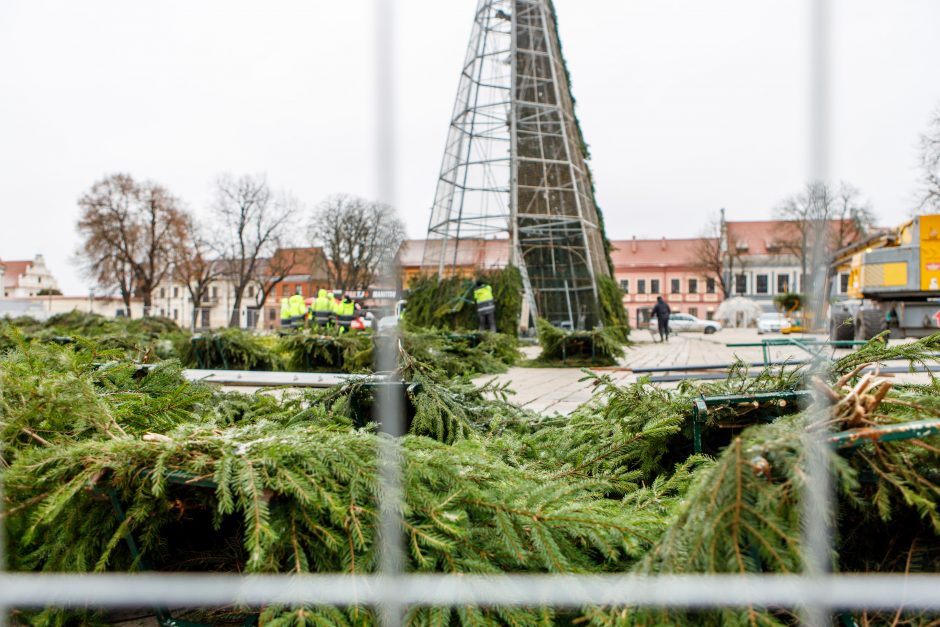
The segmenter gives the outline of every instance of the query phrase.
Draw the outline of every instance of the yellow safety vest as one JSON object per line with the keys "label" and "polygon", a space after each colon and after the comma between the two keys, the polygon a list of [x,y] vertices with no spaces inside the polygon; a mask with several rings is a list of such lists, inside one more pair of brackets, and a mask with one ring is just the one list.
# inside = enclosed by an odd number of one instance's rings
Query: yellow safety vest
{"label": "yellow safety vest", "polygon": [[302,318],[305,314],[306,308],[303,296],[296,293],[295,295],[291,296],[289,300],[290,304],[291,316],[297,318]]}
{"label": "yellow safety vest", "polygon": [[314,303],[314,312],[332,312],[332,304],[328,293],[325,289],[321,289],[318,293],[317,297]]}
{"label": "yellow safety vest", "polygon": [[480,303],[490,301],[494,299],[492,287],[488,284],[478,288],[474,292],[474,299],[476,303]]}
{"label": "yellow safety vest", "polygon": [[282,322],[291,319],[291,309],[288,298],[282,298],[280,302],[280,318]]}

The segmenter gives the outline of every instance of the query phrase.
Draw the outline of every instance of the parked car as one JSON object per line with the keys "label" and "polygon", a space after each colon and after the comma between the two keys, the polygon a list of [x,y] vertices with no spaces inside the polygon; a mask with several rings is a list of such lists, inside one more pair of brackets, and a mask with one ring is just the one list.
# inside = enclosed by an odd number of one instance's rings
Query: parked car
{"label": "parked car", "polygon": [[780,332],[790,324],[784,315],[780,313],[767,313],[760,316],[757,323],[757,328],[758,334]]}
{"label": "parked car", "polygon": [[[669,327],[671,333],[696,332],[700,332],[706,334],[712,334],[722,329],[721,323],[711,320],[704,320],[688,314],[678,313],[672,313],[670,316]],[[658,325],[656,319],[654,318],[650,320],[649,327],[650,331],[655,335],[658,331]]]}

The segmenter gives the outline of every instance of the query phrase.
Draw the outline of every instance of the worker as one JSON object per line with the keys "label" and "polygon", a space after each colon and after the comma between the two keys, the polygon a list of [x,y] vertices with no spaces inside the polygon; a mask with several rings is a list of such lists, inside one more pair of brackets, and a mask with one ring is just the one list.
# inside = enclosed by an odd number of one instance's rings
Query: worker
{"label": "worker", "polygon": [[318,290],[317,297],[313,304],[313,320],[316,325],[321,328],[325,328],[331,324],[333,317],[333,306],[330,294],[327,290],[322,288]]}
{"label": "worker", "polygon": [[480,331],[489,330],[487,331],[496,332],[495,311],[496,309],[493,294],[492,287],[483,281],[478,279],[473,295],[476,305]]}
{"label": "worker", "polygon": [[291,311],[289,299],[286,297],[280,299],[280,326],[285,329],[291,327]]}
{"label": "worker", "polygon": [[336,309],[336,315],[337,323],[340,327],[342,332],[349,331],[352,322],[355,317],[355,302],[347,296],[344,297]]}
{"label": "worker", "polygon": [[291,328],[303,328],[305,313],[306,308],[304,299],[298,287],[297,293],[289,297]]}

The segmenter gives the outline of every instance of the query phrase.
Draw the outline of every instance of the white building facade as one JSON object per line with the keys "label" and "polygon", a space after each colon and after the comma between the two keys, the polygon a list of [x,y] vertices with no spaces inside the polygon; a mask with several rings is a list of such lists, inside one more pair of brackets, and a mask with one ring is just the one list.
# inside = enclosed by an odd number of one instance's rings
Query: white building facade
{"label": "white building facade", "polygon": [[3,287],[1,295],[5,298],[27,298],[59,292],[59,284],[46,265],[43,255],[39,254],[32,260],[0,261],[0,279]]}

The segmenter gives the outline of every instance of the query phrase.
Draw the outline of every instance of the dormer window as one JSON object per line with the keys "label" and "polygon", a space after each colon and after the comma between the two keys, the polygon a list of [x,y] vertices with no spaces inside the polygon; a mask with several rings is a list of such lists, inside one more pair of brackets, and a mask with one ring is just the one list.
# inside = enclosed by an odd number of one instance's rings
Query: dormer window
{"label": "dormer window", "polygon": [[739,251],[747,251],[749,247],[746,241],[744,240],[738,240],[736,243],[736,249]]}

